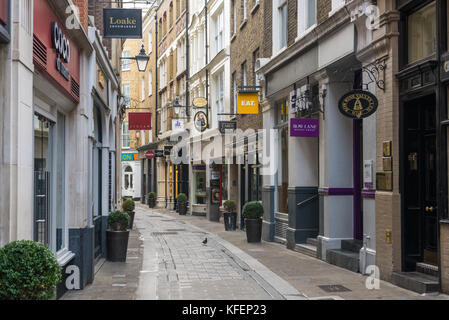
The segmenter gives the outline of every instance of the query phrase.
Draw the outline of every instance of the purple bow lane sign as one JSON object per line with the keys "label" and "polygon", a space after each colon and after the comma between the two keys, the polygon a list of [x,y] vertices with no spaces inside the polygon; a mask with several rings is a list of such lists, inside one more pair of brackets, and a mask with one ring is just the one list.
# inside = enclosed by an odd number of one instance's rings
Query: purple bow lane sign
{"label": "purple bow lane sign", "polygon": [[319,137],[319,119],[309,118],[293,118],[291,119],[290,128],[290,136],[293,137]]}

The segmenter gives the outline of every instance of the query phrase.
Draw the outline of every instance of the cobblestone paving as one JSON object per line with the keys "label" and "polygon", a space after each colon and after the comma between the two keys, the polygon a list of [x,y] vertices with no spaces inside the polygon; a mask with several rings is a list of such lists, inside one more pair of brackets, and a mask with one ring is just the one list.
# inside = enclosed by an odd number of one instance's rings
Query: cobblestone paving
{"label": "cobblestone paving", "polygon": [[[155,285],[155,297],[149,292],[140,291],[137,295],[138,299],[161,299],[165,300],[178,299],[206,300],[211,299],[232,299],[239,300],[282,299],[280,295],[267,284],[253,276],[235,261],[235,257],[213,239],[208,238],[208,242],[205,246],[202,241],[208,237],[207,233],[199,231],[194,227],[176,219],[167,219],[166,215],[136,208],[136,222],[141,233],[141,240],[145,243],[144,264],[151,270],[142,270],[142,273],[151,273],[152,277],[146,279],[142,276],[139,286]],[[147,251],[157,254],[157,259],[145,255]],[[149,265],[145,263],[145,259],[153,259]]]}

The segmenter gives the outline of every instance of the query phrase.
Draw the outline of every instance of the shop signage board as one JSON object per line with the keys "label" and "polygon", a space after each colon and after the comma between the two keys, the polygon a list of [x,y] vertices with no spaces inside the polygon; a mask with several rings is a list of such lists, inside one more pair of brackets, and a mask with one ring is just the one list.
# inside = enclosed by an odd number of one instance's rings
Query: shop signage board
{"label": "shop signage board", "polygon": [[10,0],[0,0],[0,24],[7,25],[8,25],[8,1]]}
{"label": "shop signage board", "polygon": [[225,134],[227,130],[235,131],[237,128],[237,122],[235,121],[219,121],[219,130],[221,134]]}
{"label": "shop signage board", "polygon": [[129,122],[129,130],[151,130],[151,118],[152,114],[150,113],[130,113],[128,114]]}
{"label": "shop signage board", "polygon": [[208,120],[206,114],[203,112],[201,111],[197,113],[196,114],[194,118],[194,123],[195,127],[199,132],[203,132],[206,131],[208,124]]}
{"label": "shop signage board", "polygon": [[121,38],[142,39],[142,9],[132,9],[110,8],[103,8],[104,24],[104,38]]}
{"label": "shop signage board", "polygon": [[290,124],[290,136],[293,137],[319,137],[319,119],[311,118],[292,118]]}
{"label": "shop signage board", "polygon": [[259,93],[257,92],[239,92],[237,101],[238,105],[238,114],[259,114]]}
{"label": "shop signage board", "polygon": [[184,130],[185,126],[184,125],[184,120],[183,120],[175,119],[177,120],[172,120],[172,130],[175,131],[180,131]]}
{"label": "shop signage board", "polygon": [[164,155],[166,156],[170,156],[171,154],[171,152],[173,148],[173,146],[164,146]]}
{"label": "shop signage board", "polygon": [[205,98],[201,97],[194,99],[193,104],[193,106],[199,108],[203,108],[207,106],[208,102],[209,101]]}
{"label": "shop signage board", "polygon": [[338,106],[341,113],[347,117],[354,119],[363,119],[368,117],[372,115],[377,111],[378,105],[378,99],[371,92],[360,90],[353,90],[344,95],[340,100]]}
{"label": "shop signage board", "polygon": [[126,154],[122,154],[122,161],[138,161],[139,159],[139,155],[136,153],[128,153]]}

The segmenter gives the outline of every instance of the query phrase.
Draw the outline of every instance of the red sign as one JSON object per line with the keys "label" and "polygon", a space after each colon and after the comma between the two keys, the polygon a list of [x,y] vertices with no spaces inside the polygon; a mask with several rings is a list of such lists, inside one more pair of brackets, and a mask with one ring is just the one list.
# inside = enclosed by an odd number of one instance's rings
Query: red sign
{"label": "red sign", "polygon": [[129,130],[151,130],[152,126],[151,125],[151,113],[130,113],[128,114],[129,120]]}
{"label": "red sign", "polygon": [[0,23],[7,25],[8,23],[8,0],[0,0]]}
{"label": "red sign", "polygon": [[155,155],[154,151],[147,151],[145,154],[146,159],[152,159],[156,156]]}
{"label": "red sign", "polygon": [[69,31],[65,29],[65,23],[58,18],[47,0],[34,1],[34,29],[33,58],[35,66],[43,71],[42,74],[57,86],[75,102],[79,102],[80,74],[80,56],[79,49],[69,35]]}

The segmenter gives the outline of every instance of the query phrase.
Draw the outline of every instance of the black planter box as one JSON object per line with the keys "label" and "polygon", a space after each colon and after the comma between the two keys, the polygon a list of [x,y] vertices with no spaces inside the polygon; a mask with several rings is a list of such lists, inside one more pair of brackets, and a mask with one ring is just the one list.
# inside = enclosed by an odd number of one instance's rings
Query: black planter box
{"label": "black planter box", "polygon": [[129,216],[130,217],[129,226],[128,228],[132,230],[133,228],[135,214],[134,210],[133,212],[127,212],[127,213]]}
{"label": "black planter box", "polygon": [[179,215],[186,215],[187,213],[187,202],[185,203],[178,203],[178,209]]}
{"label": "black planter box", "polygon": [[246,230],[247,238],[248,243],[257,243],[261,242],[262,224],[262,219],[245,219]]}
{"label": "black planter box", "polygon": [[236,230],[237,214],[236,212],[225,212],[224,215],[224,220],[225,230],[228,231],[234,231]]}
{"label": "black planter box", "polygon": [[107,242],[107,260],[113,262],[126,262],[127,251],[129,236],[130,231],[116,231],[106,230]]}
{"label": "black planter box", "polygon": [[154,198],[149,198],[148,201],[149,208],[155,208],[156,204],[156,202]]}

